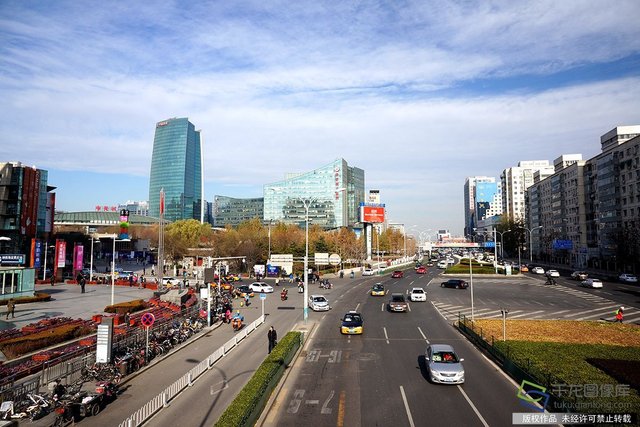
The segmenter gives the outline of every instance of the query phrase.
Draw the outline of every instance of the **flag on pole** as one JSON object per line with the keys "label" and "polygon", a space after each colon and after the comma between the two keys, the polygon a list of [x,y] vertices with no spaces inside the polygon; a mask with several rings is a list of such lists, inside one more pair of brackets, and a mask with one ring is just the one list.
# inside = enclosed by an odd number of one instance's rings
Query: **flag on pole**
{"label": "flag on pole", "polygon": [[163,189],[163,187],[160,191],[160,206],[159,211],[161,216],[162,215],[164,214],[165,202],[165,195]]}

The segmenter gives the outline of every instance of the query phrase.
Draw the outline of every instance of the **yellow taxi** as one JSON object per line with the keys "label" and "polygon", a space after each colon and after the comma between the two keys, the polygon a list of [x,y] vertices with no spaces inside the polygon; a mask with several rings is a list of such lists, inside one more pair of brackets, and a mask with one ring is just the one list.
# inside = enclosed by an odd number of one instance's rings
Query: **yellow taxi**
{"label": "yellow taxi", "polygon": [[377,283],[372,287],[370,292],[371,296],[383,296],[385,295],[385,291],[384,287],[381,283]]}
{"label": "yellow taxi", "polygon": [[345,334],[349,335],[356,334],[363,334],[363,319],[360,313],[354,311],[350,311],[345,314],[342,320],[341,327],[341,334]]}

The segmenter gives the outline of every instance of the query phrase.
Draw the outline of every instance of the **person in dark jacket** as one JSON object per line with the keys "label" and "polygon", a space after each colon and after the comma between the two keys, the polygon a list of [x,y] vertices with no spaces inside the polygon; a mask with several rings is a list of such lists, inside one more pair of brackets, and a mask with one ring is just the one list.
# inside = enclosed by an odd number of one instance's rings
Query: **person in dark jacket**
{"label": "person in dark jacket", "polygon": [[273,326],[271,326],[268,332],[268,338],[269,346],[268,353],[270,353],[277,343],[277,333]]}
{"label": "person in dark jacket", "polygon": [[6,319],[9,319],[9,315],[11,315],[12,318],[15,318],[15,313],[14,315],[15,307],[15,302],[13,298],[10,298],[7,303],[7,310]]}

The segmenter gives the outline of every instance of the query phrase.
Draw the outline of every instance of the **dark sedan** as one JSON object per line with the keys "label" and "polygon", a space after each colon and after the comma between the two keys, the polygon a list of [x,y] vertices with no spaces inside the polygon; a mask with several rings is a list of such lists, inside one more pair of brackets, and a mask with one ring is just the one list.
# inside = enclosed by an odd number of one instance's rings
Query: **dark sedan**
{"label": "dark sedan", "polygon": [[468,283],[465,281],[461,279],[450,279],[445,282],[441,282],[441,287],[450,288],[461,289],[465,289],[468,287]]}

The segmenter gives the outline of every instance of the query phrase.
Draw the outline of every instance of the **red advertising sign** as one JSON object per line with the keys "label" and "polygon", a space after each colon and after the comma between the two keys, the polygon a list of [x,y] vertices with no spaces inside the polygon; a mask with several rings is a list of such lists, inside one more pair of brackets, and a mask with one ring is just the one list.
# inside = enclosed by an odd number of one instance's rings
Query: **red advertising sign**
{"label": "red advertising sign", "polygon": [[361,222],[366,223],[383,223],[385,219],[385,208],[383,207],[365,206],[361,206]]}
{"label": "red advertising sign", "polygon": [[83,246],[81,245],[76,245],[74,248],[74,270],[82,270],[83,266]]}

